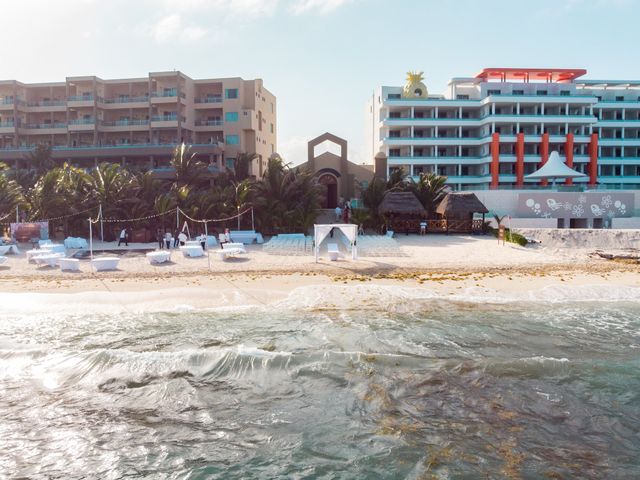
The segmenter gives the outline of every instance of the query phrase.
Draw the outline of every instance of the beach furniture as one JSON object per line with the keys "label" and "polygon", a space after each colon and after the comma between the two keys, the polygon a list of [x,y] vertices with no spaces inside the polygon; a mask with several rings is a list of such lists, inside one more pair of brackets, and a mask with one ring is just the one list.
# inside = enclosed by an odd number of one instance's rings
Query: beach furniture
{"label": "beach furniture", "polygon": [[155,251],[153,252],[149,252],[145,255],[151,264],[159,264],[164,263],[170,260],[170,251]]}
{"label": "beach furniture", "polygon": [[13,244],[9,245],[0,245],[0,255],[4,255],[7,253],[11,253],[18,254],[20,253],[18,248],[16,244]]}
{"label": "beach furniture", "polygon": [[8,258],[5,256],[0,256],[0,265],[1,265],[7,262]]}
{"label": "beach furniture", "polygon": [[37,242],[38,247],[41,248],[45,245],[49,245],[53,243],[52,240],[48,239],[38,239]]}
{"label": "beach furniture", "polygon": [[207,236],[206,245],[208,247],[214,247],[218,245],[218,243],[215,236],[209,235]]}
{"label": "beach furniture", "polygon": [[234,257],[238,255],[245,254],[247,253],[242,243],[224,243],[222,249],[217,252],[217,253],[221,260],[225,260],[230,257]]}
{"label": "beach furniture", "polygon": [[230,231],[231,241],[236,243],[249,244],[253,243],[257,238],[257,234],[254,230],[248,231],[244,231],[238,230],[240,231]]}
{"label": "beach furniture", "polygon": [[63,253],[48,253],[46,252],[41,255],[38,255],[33,257],[34,262],[39,266],[46,265],[53,268],[58,265],[59,260],[65,256]]}
{"label": "beach furniture", "polygon": [[64,241],[65,248],[72,249],[88,249],[88,243],[86,239],[78,237],[67,237]]}
{"label": "beach furniture", "polygon": [[189,257],[193,258],[197,257],[201,257],[205,254],[199,242],[196,241],[197,245],[185,245],[179,247],[184,257]]}
{"label": "beach furniture", "polygon": [[263,244],[264,242],[264,241],[263,237],[261,233],[257,233],[256,236],[256,243],[259,244]]}
{"label": "beach furniture", "polygon": [[62,257],[58,259],[58,263],[61,271],[80,271],[80,262],[78,259]]}
{"label": "beach furniture", "polygon": [[337,261],[340,254],[337,243],[331,243],[327,244],[327,249],[330,261]]}
{"label": "beach furniture", "polygon": [[118,264],[120,259],[117,257],[99,257],[91,260],[92,265],[96,271],[115,270],[118,268]]}

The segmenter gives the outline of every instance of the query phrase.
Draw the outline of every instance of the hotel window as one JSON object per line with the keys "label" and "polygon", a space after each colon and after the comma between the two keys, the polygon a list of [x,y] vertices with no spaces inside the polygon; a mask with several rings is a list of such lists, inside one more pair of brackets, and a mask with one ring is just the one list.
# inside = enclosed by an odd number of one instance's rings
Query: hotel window
{"label": "hotel window", "polygon": [[623,102],[624,100],[624,96],[616,96],[615,99],[616,102]]}
{"label": "hotel window", "polygon": [[228,122],[237,122],[239,117],[238,116],[238,112],[226,112],[225,115],[225,121]]}
{"label": "hotel window", "polygon": [[227,168],[232,169],[234,168],[235,158],[226,158],[226,164]]}
{"label": "hotel window", "polygon": [[389,137],[394,138],[399,138],[400,136],[400,131],[390,131],[389,133]]}
{"label": "hotel window", "polygon": [[397,94],[397,93],[394,94],[390,93],[387,98],[390,100],[399,99],[401,98],[401,94]]}
{"label": "hotel window", "polygon": [[493,89],[489,89],[487,92],[487,95],[500,95],[501,93],[501,92],[498,88],[498,90]]}
{"label": "hotel window", "polygon": [[396,148],[389,150],[389,156],[397,157],[400,156],[400,149]]}
{"label": "hotel window", "polygon": [[401,118],[401,116],[400,112],[390,112],[389,114],[389,118]]}
{"label": "hotel window", "polygon": [[225,89],[225,98],[228,99],[237,99],[238,97],[238,89],[234,88],[235,89]]}
{"label": "hotel window", "polygon": [[561,90],[560,93],[561,96],[570,96],[570,91],[566,90]]}
{"label": "hotel window", "polygon": [[459,94],[457,96],[456,94],[456,99],[461,100],[467,100],[469,99],[469,95]]}
{"label": "hotel window", "polygon": [[274,131],[274,125],[272,122],[270,125],[270,131],[273,135]]}
{"label": "hotel window", "polygon": [[237,135],[227,135],[226,138],[226,144],[231,145],[238,145],[239,143],[239,136]]}
{"label": "hotel window", "polygon": [[524,90],[513,90],[513,95],[520,95],[518,96],[524,95]]}
{"label": "hotel window", "polygon": [[539,90],[535,93],[539,96],[546,96],[548,94],[547,90]]}

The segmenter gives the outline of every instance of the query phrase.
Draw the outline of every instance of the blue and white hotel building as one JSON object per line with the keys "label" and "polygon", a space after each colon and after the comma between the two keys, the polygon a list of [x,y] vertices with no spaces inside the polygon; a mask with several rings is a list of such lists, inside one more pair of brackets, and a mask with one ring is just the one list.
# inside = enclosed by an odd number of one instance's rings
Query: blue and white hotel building
{"label": "blue and white hotel building", "polygon": [[420,73],[410,73],[405,86],[381,86],[374,91],[367,108],[367,141],[370,158],[376,158],[376,170],[388,176],[393,169],[402,168],[410,175],[416,176],[423,172],[434,172],[448,177],[448,184],[457,189],[475,190],[535,188],[540,183],[528,181],[525,177],[546,163],[551,151],[558,151],[563,162],[587,176],[572,181],[590,187],[631,190],[640,188],[640,80],[584,80],[585,69],[486,68],[475,76],[450,79],[445,94],[430,95]]}

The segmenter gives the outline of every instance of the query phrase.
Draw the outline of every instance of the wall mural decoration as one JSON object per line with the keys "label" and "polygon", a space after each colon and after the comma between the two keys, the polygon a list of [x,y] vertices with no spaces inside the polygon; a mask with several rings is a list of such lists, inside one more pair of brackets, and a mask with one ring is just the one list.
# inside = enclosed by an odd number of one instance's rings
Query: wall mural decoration
{"label": "wall mural decoration", "polygon": [[616,217],[631,217],[633,212],[635,199],[633,193],[597,192],[549,192],[539,193],[524,193],[518,195],[518,204],[517,213],[520,218],[579,218],[583,219],[596,218],[610,219]]}

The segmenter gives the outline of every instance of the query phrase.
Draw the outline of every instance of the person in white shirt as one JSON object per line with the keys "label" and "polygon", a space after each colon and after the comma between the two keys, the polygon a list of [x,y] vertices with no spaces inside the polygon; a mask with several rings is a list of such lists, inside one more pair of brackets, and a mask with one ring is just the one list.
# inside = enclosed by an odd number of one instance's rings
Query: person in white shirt
{"label": "person in white shirt", "polygon": [[179,241],[181,246],[184,246],[188,238],[186,234],[183,231],[179,233],[178,238]]}
{"label": "person in white shirt", "polygon": [[339,222],[340,222],[342,218],[342,209],[338,206],[337,205],[335,209],[335,213],[336,221]]}
{"label": "person in white shirt", "polygon": [[198,236],[198,241],[200,242],[203,251],[206,250],[206,245],[207,237],[203,232],[202,234]]}
{"label": "person in white shirt", "polygon": [[173,238],[170,232],[166,232],[164,236],[164,239],[166,247],[168,250],[171,249],[171,246]]}
{"label": "person in white shirt", "polygon": [[119,237],[118,246],[120,246],[122,242],[124,242],[126,247],[127,245],[128,247],[128,237],[126,228],[123,228],[120,233]]}

